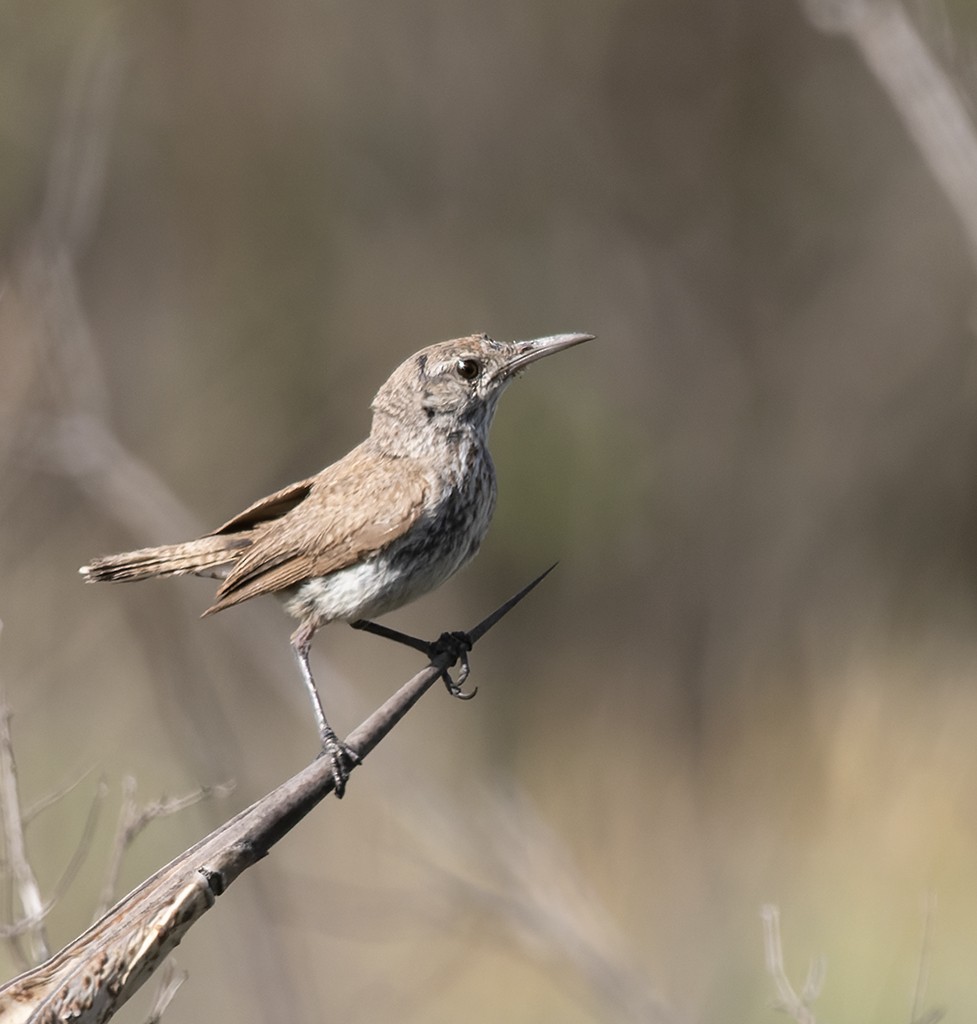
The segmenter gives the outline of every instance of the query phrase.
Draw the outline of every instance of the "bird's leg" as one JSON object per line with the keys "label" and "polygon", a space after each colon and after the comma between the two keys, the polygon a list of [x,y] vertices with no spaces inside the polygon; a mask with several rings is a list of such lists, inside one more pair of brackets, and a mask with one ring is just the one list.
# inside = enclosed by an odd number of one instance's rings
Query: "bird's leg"
{"label": "bird's leg", "polygon": [[356,754],[342,743],[326,719],[323,707],[309,664],[309,655],[313,638],[317,627],[314,622],[305,622],[292,635],[291,640],[305,685],[313,707],[322,746],[321,756],[330,757],[335,791],[337,798],[342,798],[349,772],[348,764],[358,761]]}
{"label": "bird's leg", "polygon": [[[436,641],[426,641],[368,620],[357,620],[349,624],[356,629],[365,631],[408,646],[426,655],[433,662],[438,656],[447,658],[448,662],[440,674],[450,695],[462,699],[471,699],[477,693],[477,687],[467,693],[463,691],[462,686],[470,672],[468,653],[472,650],[473,642],[467,633],[458,631],[443,633]],[[448,670],[460,661],[461,665],[457,681],[452,678]]]}
{"label": "bird's leg", "polygon": [[351,627],[355,629],[365,631],[410,647],[424,654],[430,654],[431,643],[369,620],[360,619],[350,623]]}

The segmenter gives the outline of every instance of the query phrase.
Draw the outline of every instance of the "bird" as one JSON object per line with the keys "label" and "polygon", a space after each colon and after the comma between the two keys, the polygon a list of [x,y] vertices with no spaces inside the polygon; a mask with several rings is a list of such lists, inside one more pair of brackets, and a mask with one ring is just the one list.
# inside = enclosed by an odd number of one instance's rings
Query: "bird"
{"label": "bird", "polygon": [[346,455],[319,472],[256,501],[215,530],[199,539],[96,558],[78,570],[87,582],[122,582],[190,574],[220,579],[213,603],[202,613],[205,617],[263,594],[275,594],[298,624],[290,640],[316,718],[322,754],[331,758],[336,795],[342,797],[353,752],[341,744],[326,717],[309,662],[313,637],[322,626],[337,621],[368,628],[372,620],[438,587],[475,556],[485,536],[496,505],[497,481],[487,439],[500,396],[525,367],[545,357],[595,338],[589,333],[569,333],[505,343],[480,333],[428,346],[401,362],[374,396],[370,435]]}

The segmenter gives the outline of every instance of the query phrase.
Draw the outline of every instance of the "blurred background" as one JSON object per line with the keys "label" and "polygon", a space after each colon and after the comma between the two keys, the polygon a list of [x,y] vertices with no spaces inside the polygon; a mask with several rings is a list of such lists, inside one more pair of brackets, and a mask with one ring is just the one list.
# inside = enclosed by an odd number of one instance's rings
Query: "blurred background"
{"label": "blurred background", "polygon": [[[778,996],[764,957],[762,907],[779,906],[787,974],[799,990],[812,959],[825,956],[818,1020],[918,1020],[943,1007],[958,1021],[977,1014],[977,375],[971,206],[977,15],[969,3],[890,6],[741,2],[467,3],[34,3],[0,5],[0,666],[26,806],[79,778],[78,786],[29,824],[28,849],[44,895],[51,895],[82,834],[100,779],[109,787],[79,872],[46,921],[50,948],[58,948],[89,922],[108,866],[125,777],[144,802],[235,779],[236,791],[150,825],[126,853],[117,895],[313,757],[316,735],[287,641],[293,625],[270,598],[200,622],[214,583],[192,579],[85,588],[75,570],[94,555],[197,536],[268,492],[331,463],[368,432],[371,396],[396,364],[424,344],[481,330],[503,339],[588,330],[600,340],[532,368],[504,398],[492,435],[501,499],[479,559],[440,590],[385,620],[423,637],[471,625],[557,558],[560,568],[476,650],[472,704],[432,691],[352,779],[347,799],[324,804],[189,933],[176,958],[191,974],[166,1014],[167,1021],[774,1021]],[[345,733],[421,666],[413,653],[336,625],[319,635],[313,658],[331,720]],[[963,127],[950,151],[926,134],[949,117],[932,90],[945,87]],[[3,978],[22,968],[11,948],[0,953]],[[124,1019],[142,1020],[150,999],[140,994]],[[904,55],[931,54],[919,75]]]}

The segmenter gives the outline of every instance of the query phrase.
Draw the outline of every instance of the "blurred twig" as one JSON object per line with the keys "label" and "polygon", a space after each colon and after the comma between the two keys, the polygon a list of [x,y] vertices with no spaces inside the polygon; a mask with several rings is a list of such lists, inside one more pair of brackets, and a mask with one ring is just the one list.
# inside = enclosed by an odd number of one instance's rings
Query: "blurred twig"
{"label": "blurred twig", "polygon": [[20,905],[21,915],[17,926],[24,925],[20,933],[28,940],[29,948],[25,958],[28,963],[36,963],[45,958],[49,952],[43,921],[46,912],[37,880],[27,858],[16,769],[10,730],[11,711],[4,701],[0,700],[0,813],[2,817],[6,864],[11,874],[12,884]]}
{"label": "blurred twig", "polygon": [[603,1007],[612,1009],[615,1020],[642,1022],[674,1022],[679,1018],[654,987],[648,973],[632,963],[632,955],[602,903],[572,861],[564,842],[546,825],[532,801],[523,793],[495,794],[494,801],[487,794],[481,834],[486,841],[483,849],[493,861],[499,882],[488,903],[530,948],[570,965],[575,973],[584,979]]}
{"label": "blurred twig", "polygon": [[[48,915],[68,889],[74,880],[87,853],[91,847],[99,811],[107,791],[104,783],[100,783],[87,815],[85,824],[75,850],[60,878],[53,888],[51,896],[45,901],[37,913],[23,917],[12,924],[0,927],[0,939],[16,939],[35,930]],[[27,965],[37,963],[45,954],[36,949],[31,956],[21,957]]]}
{"label": "blurred twig", "polygon": [[[38,963],[50,954],[43,921],[74,879],[86,854],[90,848],[99,809],[105,796],[105,785],[99,784],[75,851],[48,899],[42,900],[40,888],[26,853],[25,829],[29,821],[43,807],[49,806],[52,800],[43,801],[26,813],[22,811],[10,724],[13,713],[2,698],[3,688],[0,684],[0,818],[3,824],[4,849],[4,864],[11,876],[12,887],[21,911],[15,911],[11,900],[12,923],[0,928],[0,937],[11,940],[25,965]],[[26,938],[30,947],[25,952],[20,949],[20,940]]]}
{"label": "blurred twig", "polygon": [[164,964],[161,974],[160,984],[149,1013],[146,1019],[146,1024],[159,1024],[166,1009],[178,990],[188,978],[188,971],[177,969],[172,958]]}
{"label": "blurred twig", "polygon": [[842,33],[850,38],[886,93],[951,205],[964,232],[972,260],[977,270],[977,134],[960,96],[946,72],[939,65],[899,0],[802,0],[811,22],[826,32]]}
{"label": "blurred twig", "polygon": [[[433,847],[428,862],[432,867],[446,856],[451,866],[442,872],[439,888],[451,894],[443,902],[452,918],[445,926],[456,931],[458,911],[474,906],[490,912],[500,927],[506,930],[506,949],[514,938],[538,960],[550,966],[569,967],[574,976],[582,979],[609,1020],[674,1024],[682,1018],[655,989],[646,969],[634,964],[631,951],[601,901],[573,861],[565,842],[546,824],[529,795],[522,790],[482,790],[477,818],[462,812],[459,808],[411,805],[409,814],[400,814],[401,821],[419,846]],[[467,829],[458,829],[458,820],[467,820]],[[394,809],[403,801],[393,800]]]}
{"label": "blurred twig", "polygon": [[93,769],[89,768],[66,780],[59,786],[39,799],[23,811],[22,818],[26,828],[31,822],[47,809],[67,796],[89,777]]}
{"label": "blurred twig", "polygon": [[80,836],[76,845],[75,851],[64,870],[60,878],[53,888],[51,896],[48,901],[49,906],[55,905],[68,889],[74,880],[86,855],[91,848],[100,810],[108,793],[108,788],[104,781],[100,781],[93,798]]}
{"label": "blurred twig", "polygon": [[817,956],[811,963],[801,993],[796,992],[788,978],[785,970],[781,937],[779,908],[774,905],[765,905],[761,912],[764,934],[765,967],[775,984],[777,995],[775,1008],[784,1012],[799,1024],[817,1024],[812,1005],[822,990],[825,977],[825,959]]}
{"label": "blurred twig", "polygon": [[935,1024],[943,1018],[945,1012],[939,1008],[927,1011],[923,1009],[929,977],[929,968],[932,939],[932,929],[937,897],[931,892],[925,899],[923,911],[923,926],[918,967],[913,992],[910,1020],[910,1024]]}

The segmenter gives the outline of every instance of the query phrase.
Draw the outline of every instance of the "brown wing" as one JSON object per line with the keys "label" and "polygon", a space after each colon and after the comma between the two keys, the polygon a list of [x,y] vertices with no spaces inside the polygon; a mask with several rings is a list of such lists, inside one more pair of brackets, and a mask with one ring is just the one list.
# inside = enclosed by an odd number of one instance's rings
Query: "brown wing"
{"label": "brown wing", "polygon": [[257,501],[217,529],[207,536],[214,536],[248,530],[261,523],[280,518],[293,509],[309,495],[316,478],[312,477],[295,483]]}
{"label": "brown wing", "polygon": [[355,563],[385,547],[412,527],[424,510],[428,479],[414,460],[383,457],[359,447],[312,480],[306,497],[265,529],[259,524],[253,534],[253,543],[235,565],[218,590],[218,599],[208,612],[217,611],[257,595],[280,591],[304,580],[328,574]]}

